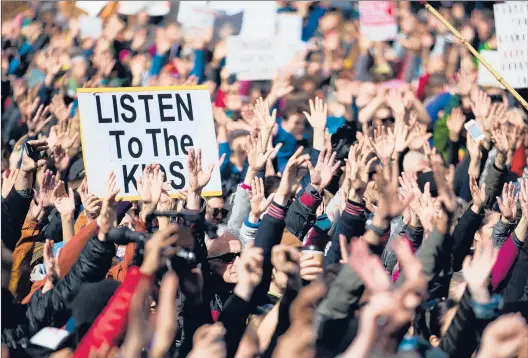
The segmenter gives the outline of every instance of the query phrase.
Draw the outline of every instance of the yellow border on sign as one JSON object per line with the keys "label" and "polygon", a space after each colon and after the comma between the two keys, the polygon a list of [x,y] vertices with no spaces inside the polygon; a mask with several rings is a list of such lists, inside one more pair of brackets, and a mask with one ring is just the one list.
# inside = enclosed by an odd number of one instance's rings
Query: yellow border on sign
{"label": "yellow border on sign", "polygon": [[[195,86],[161,86],[157,87],[153,86],[149,87],[130,87],[108,88],[78,88],[76,93],[117,92],[138,92],[172,90],[199,90],[208,89],[208,85],[197,85]],[[82,132],[82,120],[80,120],[80,136],[81,140],[83,163],[86,163],[84,147],[85,149],[84,140]],[[117,196],[116,199],[126,201],[138,201],[142,198],[139,196]],[[208,191],[202,193],[202,197],[207,197],[220,196],[224,193],[221,191]],[[170,194],[171,198],[179,198],[179,196],[175,194]],[[85,166],[85,175],[87,178],[89,174]],[[80,107],[78,105],[79,117],[81,117]]]}
{"label": "yellow border on sign", "polygon": [[157,86],[143,87],[129,87],[107,88],[78,88],[76,93],[97,93],[120,92],[137,92],[160,91],[183,90],[207,90],[209,86],[205,85],[185,85],[183,86]]}
{"label": "yellow border on sign", "polygon": [[[140,201],[142,197],[138,196],[117,196],[116,199],[122,201]],[[208,192],[203,192],[201,196],[204,197],[209,197],[220,196],[222,195],[222,191],[206,191]],[[182,198],[178,195],[174,194],[170,194],[170,197],[174,199],[179,199]],[[101,198],[101,200],[103,199],[105,198]]]}

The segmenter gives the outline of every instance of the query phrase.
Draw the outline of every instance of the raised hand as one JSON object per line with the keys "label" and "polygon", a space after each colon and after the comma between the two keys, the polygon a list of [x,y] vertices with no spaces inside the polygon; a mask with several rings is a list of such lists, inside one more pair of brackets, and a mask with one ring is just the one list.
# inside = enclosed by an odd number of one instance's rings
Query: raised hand
{"label": "raised hand", "polygon": [[474,89],[470,94],[471,104],[471,108],[476,118],[484,120],[488,117],[491,105],[491,98],[483,91],[478,89]]}
{"label": "raised hand", "polygon": [[394,153],[400,154],[406,150],[409,146],[412,139],[409,135],[409,126],[405,125],[402,121],[396,123],[394,130]]}
{"label": "raised hand", "polygon": [[395,149],[395,138],[393,132],[389,127],[388,131],[385,127],[379,127],[373,131],[374,137],[369,139],[371,144],[380,160],[390,159]]}
{"label": "raised hand", "polygon": [[33,172],[38,166],[42,166],[46,164],[46,160],[42,159],[36,159],[36,157],[41,157],[42,153],[48,149],[48,145],[45,139],[36,140],[28,141],[27,144],[36,155],[31,157],[27,152],[27,150],[23,151],[22,159],[22,163],[20,167],[20,171],[24,173]]}
{"label": "raised hand", "polygon": [[2,175],[2,189],[1,189],[3,198],[6,198],[10,192],[17,178],[19,173],[19,169],[16,169],[12,171],[5,170]]}
{"label": "raised hand", "polygon": [[151,164],[146,166],[143,172],[143,177],[137,178],[137,189],[143,203],[153,206],[155,208],[159,201],[161,196],[163,181],[163,173],[160,168],[160,165],[155,164]]}
{"label": "raised hand", "polygon": [[498,206],[503,217],[510,222],[515,222],[517,210],[517,202],[519,198],[519,193],[515,196],[515,185],[511,182],[509,183],[505,183],[503,188],[502,195],[502,200],[500,197],[496,197]]}
{"label": "raised hand", "polygon": [[52,195],[53,204],[57,210],[62,216],[67,215],[72,215],[75,209],[75,202],[72,188],[69,188],[68,192],[66,192],[65,185],[63,181],[59,181],[53,190]]}
{"label": "raised hand", "polygon": [[211,178],[214,167],[214,164],[210,164],[207,169],[207,171],[203,171],[202,160],[202,153],[200,148],[195,154],[194,148],[190,148],[188,156],[188,164],[189,182],[190,190],[196,193],[201,194],[202,189],[208,184]]}
{"label": "raised hand", "polygon": [[117,188],[116,176],[114,172],[110,172],[107,178],[106,183],[106,190],[100,214],[97,220],[99,228],[98,240],[102,241],[106,241],[106,235],[110,229],[114,226],[117,219],[116,208],[116,197],[120,190],[121,189]]}
{"label": "raised hand", "polygon": [[92,220],[96,219],[99,215],[101,210],[102,205],[102,201],[95,195],[88,192],[87,178],[85,178],[79,187],[78,190],[79,195],[88,220]]}
{"label": "raised hand", "polygon": [[221,322],[217,322],[211,325],[206,324],[199,327],[196,331],[193,337],[193,348],[187,357],[189,358],[216,357],[221,358],[225,358],[227,354],[224,338],[226,331]]}
{"label": "raised hand", "polygon": [[212,108],[214,121],[220,126],[224,127],[231,121],[225,112],[221,107],[217,107],[217,106],[213,104]]}
{"label": "raised hand", "polygon": [[352,239],[350,243],[350,248],[351,256],[348,260],[348,264],[356,273],[360,278],[368,290],[375,294],[376,293],[388,291],[391,287],[391,280],[378,256],[374,255],[370,253],[366,242],[361,239]]}
{"label": "raised hand", "polygon": [[460,107],[456,107],[456,108],[452,110],[447,120],[447,127],[449,131],[449,136],[450,140],[454,142],[458,142],[460,134],[464,125],[466,121],[466,116],[464,116],[462,111]]}
{"label": "raised hand", "polygon": [[403,286],[401,287],[402,295],[407,302],[405,303],[409,304],[409,299],[413,298],[414,303],[413,304],[414,308],[424,299],[426,298],[427,292],[427,281],[422,272],[422,265],[419,259],[412,252],[405,238],[400,236],[393,240],[392,247],[405,280]]}
{"label": "raised hand", "polygon": [[528,327],[524,318],[518,313],[516,314],[512,314],[502,315],[494,321],[489,324],[484,331],[482,338],[481,348],[475,358],[486,358],[490,357],[495,358],[505,358],[517,356],[528,333]]}
{"label": "raised hand", "polygon": [[395,118],[402,119],[405,115],[405,109],[404,102],[402,98],[401,94],[398,90],[394,89],[390,89],[386,97],[386,101],[393,113]]}
{"label": "raised hand", "polygon": [[261,139],[263,147],[266,148],[272,131],[276,123],[276,116],[277,112],[275,108],[270,115],[269,103],[260,97],[256,101],[254,110],[254,114],[257,120],[259,127],[263,134]]}
{"label": "raised hand", "polygon": [[357,143],[350,147],[348,158],[345,169],[345,181],[342,183],[350,189],[346,193],[348,199],[358,202],[362,200],[363,193],[366,190],[369,179],[369,170],[375,160],[377,159],[376,156],[371,156],[374,152],[370,149],[365,149],[367,142],[363,141],[361,143]]}
{"label": "raised hand", "polygon": [[444,167],[442,159],[438,154],[433,160],[433,172],[435,181],[437,185],[438,191],[438,198],[443,204],[448,213],[454,213],[456,209],[457,205],[457,199],[452,187],[449,184],[446,179],[446,175],[447,169]]}
{"label": "raised hand", "polygon": [[315,100],[310,100],[309,104],[310,106],[310,114],[303,112],[311,126],[312,126],[315,132],[317,130],[325,132],[324,131],[326,127],[328,109],[326,105],[321,98],[316,97]]}
{"label": "raised hand", "polygon": [[488,303],[490,299],[488,289],[489,277],[498,255],[498,249],[494,248],[490,239],[482,240],[480,246],[475,252],[472,259],[469,255],[466,257],[463,263],[463,276],[468,285],[472,298],[482,304]]}
{"label": "raised hand", "polygon": [[45,126],[52,120],[52,116],[47,116],[49,112],[48,106],[44,107],[43,105],[40,105],[33,119],[29,119],[26,123],[28,130],[28,136],[33,137],[40,133]]}
{"label": "raised hand", "polygon": [[310,171],[311,184],[321,192],[328,186],[337,170],[340,167],[341,163],[340,161],[335,162],[335,158],[338,153],[332,151],[325,148],[320,152],[317,163],[314,168],[310,161],[308,163],[309,173]]}
{"label": "raised hand", "polygon": [[505,131],[503,126],[496,126],[491,129],[491,135],[494,142],[495,146],[499,152],[503,154],[507,154],[511,147],[508,136],[506,131]]}
{"label": "raised hand", "polygon": [[290,157],[284,170],[279,187],[275,195],[275,200],[279,205],[284,205],[290,197],[294,195],[296,190],[298,187],[301,179],[304,174],[302,169],[307,167],[309,160],[309,155],[302,155],[303,147],[299,147],[295,153]]}
{"label": "raised hand", "polygon": [[250,243],[248,248],[247,245],[237,263],[238,284],[237,282],[233,292],[239,297],[243,299],[244,301],[249,302],[254,291],[254,290],[260,282],[262,278],[262,266],[264,258],[263,255],[263,249],[258,247],[254,247]]}
{"label": "raised hand", "polygon": [[163,55],[164,54],[169,50],[171,46],[170,37],[166,35],[166,30],[162,28],[158,28],[156,31],[156,37],[155,35],[156,45],[156,50],[159,55]]}
{"label": "raised hand", "polygon": [[265,150],[267,148],[265,144],[262,139],[261,133],[257,130],[251,132],[250,136],[248,136],[244,146],[244,150],[246,151],[247,155],[248,165],[256,171],[260,170],[264,168],[268,159],[269,159],[275,148],[269,148]]}
{"label": "raised hand", "polygon": [[522,179],[520,180],[519,201],[522,211],[522,215],[526,221],[527,219],[528,221],[528,179]]}
{"label": "raised hand", "polygon": [[60,270],[58,265],[58,261],[53,255],[53,251],[54,241],[46,239],[43,249],[43,258],[46,271],[46,277],[47,279],[43,288],[42,291],[44,293],[54,288],[56,282],[60,281]]}
{"label": "raised hand", "polygon": [[473,204],[474,212],[479,213],[480,210],[483,206],[485,202],[486,198],[486,184],[484,183],[482,184],[480,188],[479,188],[477,180],[475,176],[470,175],[469,178],[469,182],[470,188]]}
{"label": "raised hand", "polygon": [[395,165],[391,168],[387,157],[383,164],[383,170],[379,167],[376,168],[377,174],[375,179],[377,187],[380,192],[377,215],[379,215],[382,220],[389,221],[393,218],[399,216],[409,204],[413,198],[412,194],[404,200],[400,200],[398,193],[398,170]]}
{"label": "raised hand", "polygon": [[43,208],[47,208],[54,205],[54,199],[53,194],[54,190],[58,183],[58,178],[50,170],[46,170],[42,176],[41,182],[39,184],[40,191],[39,194],[39,203]]}
{"label": "raised hand", "polygon": [[284,273],[290,277],[294,276],[299,274],[300,268],[299,264],[300,260],[300,255],[299,251],[291,247],[284,245],[275,245],[272,249],[271,261],[275,269],[279,272]]}
{"label": "raised hand", "polygon": [[71,110],[73,105],[73,101],[67,108],[64,101],[64,92],[60,92],[53,97],[49,107],[50,112],[54,115],[59,123],[67,123],[70,116]]}
{"label": "raised hand", "polygon": [[249,219],[257,221],[264,214],[274,197],[274,193],[270,194],[267,199],[265,198],[264,191],[264,182],[262,178],[255,178],[252,182],[251,186],[252,190],[248,195],[250,200],[251,210],[250,215],[253,217]]}

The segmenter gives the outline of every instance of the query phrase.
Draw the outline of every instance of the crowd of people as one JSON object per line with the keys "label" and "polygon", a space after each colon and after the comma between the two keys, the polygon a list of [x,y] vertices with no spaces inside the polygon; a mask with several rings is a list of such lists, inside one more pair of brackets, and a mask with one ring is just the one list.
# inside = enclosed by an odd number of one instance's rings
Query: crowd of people
{"label": "crowd of people", "polygon": [[[278,13],[292,12],[304,17],[302,39],[307,46],[270,81],[240,81],[225,69],[226,35],[204,38],[185,31],[173,18],[150,18],[144,11],[134,16],[107,14],[100,38],[81,37],[79,22],[66,2],[29,2],[30,8],[2,22],[2,201],[1,205],[2,277],[2,357],[343,357],[528,357],[528,164],[528,114],[503,88],[477,86],[478,61],[420,2],[398,1],[394,5],[399,31],[395,40],[374,42],[361,33],[356,9],[333,8],[331,1],[276,1]],[[76,89],[82,88],[206,84],[210,90],[220,158],[216,167],[203,168],[201,147],[188,152],[188,187],[171,198],[164,173],[156,162],[146,166],[137,180],[141,201],[118,201],[120,189],[115,173],[88,173],[107,184],[104,199],[91,193],[84,170]],[[493,11],[488,2],[433,2],[434,7],[478,49],[496,49]],[[221,172],[223,196],[201,197],[214,169]],[[123,242],[108,234],[116,228],[142,234],[149,239]],[[474,119],[485,137],[477,141],[464,127]],[[174,216],[151,218],[154,211],[172,211]]]}

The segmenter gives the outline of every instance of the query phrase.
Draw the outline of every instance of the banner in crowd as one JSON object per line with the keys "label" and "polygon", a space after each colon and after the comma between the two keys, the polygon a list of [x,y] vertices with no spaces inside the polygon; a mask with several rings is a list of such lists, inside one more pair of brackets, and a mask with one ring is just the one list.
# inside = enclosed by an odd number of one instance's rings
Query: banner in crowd
{"label": "banner in crowd", "polygon": [[502,4],[494,4],[494,15],[496,31],[497,45],[501,60],[501,67],[496,69],[513,88],[528,88],[528,2],[520,1],[509,1]]}
{"label": "banner in crowd", "polygon": [[360,25],[360,32],[372,41],[384,41],[394,39],[398,32],[398,28],[395,14],[394,14],[392,1],[359,1]]}
{"label": "banner in crowd", "polygon": [[[496,78],[492,75],[490,71],[485,68],[482,64],[479,64],[478,73],[478,77],[477,84],[481,86],[490,87],[500,88],[504,88]],[[495,50],[481,50],[480,53],[484,60],[486,60],[491,67],[504,77],[502,66],[501,54]]]}
{"label": "banner in crowd", "polygon": [[78,95],[81,120],[81,134],[84,163],[88,179],[89,191],[100,197],[105,197],[105,179],[110,171],[115,171],[121,191],[119,197],[125,200],[139,200],[137,189],[137,181],[146,165],[155,163],[160,165],[171,185],[171,194],[188,187],[187,158],[189,150],[193,148],[202,150],[202,162],[205,169],[211,164],[216,164],[211,181],[203,191],[203,196],[214,196],[222,194],[220,174],[218,166],[218,153],[210,97],[207,86],[185,86],[181,87],[151,87],[78,89]]}
{"label": "banner in crowd", "polygon": [[276,70],[276,54],[274,42],[273,38],[254,39],[250,39],[239,36],[230,36],[227,40],[227,52],[226,67],[230,73],[236,74],[238,80],[269,80],[273,78]]}

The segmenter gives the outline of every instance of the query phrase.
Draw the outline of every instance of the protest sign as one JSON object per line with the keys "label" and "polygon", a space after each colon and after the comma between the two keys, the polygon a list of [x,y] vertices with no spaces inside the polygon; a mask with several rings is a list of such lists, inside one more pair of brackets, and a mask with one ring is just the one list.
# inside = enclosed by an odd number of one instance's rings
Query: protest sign
{"label": "protest sign", "polygon": [[277,6],[275,1],[249,1],[244,4],[242,27],[239,35],[249,38],[264,38],[270,36],[270,37],[275,35],[276,28]]}
{"label": "protest sign", "polygon": [[215,22],[216,10],[211,9],[206,6],[194,5],[196,6],[187,6],[179,10],[177,18],[177,21],[181,23],[184,31],[186,35],[194,37],[209,38],[213,30],[214,22]]}
{"label": "protest sign", "polygon": [[204,169],[211,164],[216,164],[210,183],[204,189],[203,196],[216,196],[222,194],[215,132],[210,97],[207,86],[183,86],[179,87],[147,87],[78,89],[83,157],[90,192],[100,197],[105,196],[104,178],[111,170],[116,173],[118,186],[121,190],[119,197],[125,200],[140,200],[137,190],[137,181],[146,165],[154,163],[159,164],[171,183],[171,196],[189,185],[187,159],[190,148],[201,149]]}
{"label": "protest sign", "polygon": [[227,40],[227,50],[226,67],[230,73],[235,73],[238,80],[269,80],[273,78],[277,69],[276,53],[273,38],[261,39],[247,39],[241,36],[230,36]]}
{"label": "protest sign", "polygon": [[513,88],[528,88],[528,3],[520,1],[509,1],[502,4],[494,4],[494,14],[496,30],[497,46],[501,61],[501,67],[495,68]]}
{"label": "protest sign", "polygon": [[86,16],[79,16],[79,22],[80,32],[81,38],[90,37],[96,40],[103,32],[103,26],[102,19],[96,17]]}
{"label": "protest sign", "polygon": [[107,4],[108,1],[76,1],[74,5],[88,14],[88,16],[94,17],[98,15],[101,11]]}
{"label": "protest sign", "polygon": [[286,42],[301,41],[302,38],[303,20],[301,16],[294,14],[279,14],[277,17],[277,27],[276,36],[281,40]]}
{"label": "protest sign", "polygon": [[[500,83],[484,66],[480,64],[478,70],[478,77],[477,84],[481,86],[501,88],[504,88]],[[500,73],[504,77],[502,73],[502,64],[501,55],[498,51],[486,50],[481,50],[480,54],[488,64]]]}
{"label": "protest sign", "polygon": [[398,32],[396,18],[393,12],[393,5],[391,1],[359,1],[360,25],[360,32],[372,41],[382,41],[394,39]]}

